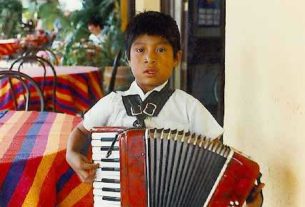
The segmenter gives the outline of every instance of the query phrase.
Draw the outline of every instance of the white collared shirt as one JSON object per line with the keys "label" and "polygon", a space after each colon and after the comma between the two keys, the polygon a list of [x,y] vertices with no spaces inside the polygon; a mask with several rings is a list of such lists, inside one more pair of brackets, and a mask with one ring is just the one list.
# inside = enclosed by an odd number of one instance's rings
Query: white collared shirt
{"label": "white collared shirt", "polygon": [[89,40],[91,40],[95,45],[99,45],[104,42],[105,42],[106,37],[103,33],[102,30],[98,35],[92,34],[89,35]]}
{"label": "white collared shirt", "polygon": [[[201,102],[192,96],[181,90],[176,89],[165,104],[158,115],[155,117],[147,117],[145,120],[145,124],[147,128],[157,128],[174,129],[188,131],[205,136],[209,138],[215,138],[220,136],[223,132],[222,128],[208,111],[201,103]],[[134,81],[127,91],[119,91],[111,93],[101,99],[85,114],[83,124],[88,131],[94,127],[103,126],[112,126],[133,127],[133,123],[136,121],[136,117],[127,115],[122,99],[122,96],[138,94],[144,102],[144,99],[154,90],[159,91],[167,84],[165,83],[144,94],[135,81]]]}

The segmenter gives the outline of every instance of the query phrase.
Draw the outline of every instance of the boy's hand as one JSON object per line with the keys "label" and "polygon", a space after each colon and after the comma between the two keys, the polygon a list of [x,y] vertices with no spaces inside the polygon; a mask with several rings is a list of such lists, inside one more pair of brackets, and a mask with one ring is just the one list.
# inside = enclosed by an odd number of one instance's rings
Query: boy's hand
{"label": "boy's hand", "polygon": [[97,164],[95,164],[90,161],[87,157],[79,153],[70,153],[68,157],[67,155],[67,160],[69,164],[76,173],[82,182],[92,183],[95,177],[96,169],[100,166]]}
{"label": "boy's hand", "polygon": [[265,185],[264,183],[260,183],[257,185],[255,185],[250,194],[248,198],[246,203],[246,207],[261,207],[263,202],[262,192],[261,194],[262,189]]}

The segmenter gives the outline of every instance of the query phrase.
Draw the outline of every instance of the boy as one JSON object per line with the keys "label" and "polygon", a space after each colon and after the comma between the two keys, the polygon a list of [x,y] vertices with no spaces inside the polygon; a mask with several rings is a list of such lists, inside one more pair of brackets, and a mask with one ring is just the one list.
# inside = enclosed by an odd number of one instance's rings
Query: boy
{"label": "boy", "polygon": [[103,33],[103,27],[104,27],[102,23],[100,18],[96,16],[92,16],[89,20],[87,25],[90,32],[89,40],[93,42],[95,45],[99,45],[103,42],[104,42],[106,37],[105,36]]}
{"label": "boy", "polygon": [[181,90],[171,90],[168,86],[168,80],[181,59],[180,34],[175,20],[169,16],[158,12],[149,11],[137,14],[128,26],[126,33],[126,54],[135,80],[127,91],[113,92],[103,98],[99,101],[85,114],[83,122],[78,125],[72,132],[69,138],[66,157],[68,162],[78,175],[83,182],[92,182],[94,178],[96,170],[98,166],[86,158],[80,151],[90,133],[91,128],[97,126],[113,126],[136,127],[159,128],[168,128],[189,131],[211,138],[218,138],[223,132],[223,130],[203,105],[196,99]]}

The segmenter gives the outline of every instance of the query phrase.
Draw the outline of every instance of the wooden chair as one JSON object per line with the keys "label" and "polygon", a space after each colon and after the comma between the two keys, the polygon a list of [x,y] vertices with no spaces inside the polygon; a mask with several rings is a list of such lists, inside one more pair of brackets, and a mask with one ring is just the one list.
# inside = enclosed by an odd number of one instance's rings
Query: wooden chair
{"label": "wooden chair", "polygon": [[[56,111],[56,94],[57,76],[56,71],[53,65],[47,60],[41,57],[39,57],[35,55],[28,55],[17,58],[13,63],[12,63],[9,69],[11,71],[15,70],[20,72],[26,70],[27,66],[25,65],[29,64],[36,65],[41,68],[42,68],[43,76],[43,80],[40,85],[40,87],[43,93],[45,92],[47,71],[49,70],[51,71],[53,75],[52,88],[52,105],[49,109],[47,105],[45,109],[45,110],[49,110]],[[44,100],[46,104],[47,104],[47,100]]]}
{"label": "wooden chair", "polygon": [[[39,99],[40,105],[40,111],[44,111],[44,99],[43,94],[40,88],[34,80],[29,76],[21,72],[17,71],[2,70],[1,72],[0,70],[0,80],[3,84],[7,79],[7,84],[9,84],[9,92],[11,96],[13,99],[15,110],[23,110],[27,111],[32,109],[30,106],[32,102],[34,97]],[[36,95],[37,97],[34,96]]]}

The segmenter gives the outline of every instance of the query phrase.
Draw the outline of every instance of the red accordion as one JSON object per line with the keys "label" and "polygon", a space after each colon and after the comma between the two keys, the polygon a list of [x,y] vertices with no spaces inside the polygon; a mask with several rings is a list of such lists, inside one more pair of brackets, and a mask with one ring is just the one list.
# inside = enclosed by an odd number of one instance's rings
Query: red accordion
{"label": "red accordion", "polygon": [[215,207],[242,206],[254,185],[256,179],[259,175],[259,165],[247,157],[227,146],[217,141],[183,131],[160,129],[136,129],[106,128],[95,128],[92,132],[92,155],[94,162],[99,163],[100,167],[97,171],[96,178],[93,184],[94,206],[110,206],[142,207],[146,206],[155,207],[171,207],[175,206],[196,207],[208,206]]}

